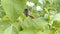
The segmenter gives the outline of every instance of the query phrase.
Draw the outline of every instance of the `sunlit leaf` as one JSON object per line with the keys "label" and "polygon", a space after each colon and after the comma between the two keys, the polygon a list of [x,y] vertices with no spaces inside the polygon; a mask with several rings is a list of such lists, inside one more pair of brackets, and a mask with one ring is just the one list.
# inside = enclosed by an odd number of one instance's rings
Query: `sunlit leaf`
{"label": "sunlit leaf", "polygon": [[53,20],[58,21],[60,21],[60,13],[58,13],[54,16]]}
{"label": "sunlit leaf", "polygon": [[[25,9],[25,0],[17,0],[17,1],[16,0],[3,0],[1,2],[3,6],[3,8],[5,11],[10,20],[13,22],[15,22],[15,20],[17,19],[19,13],[21,13]],[[20,11],[20,12],[19,12]]]}
{"label": "sunlit leaf", "polygon": [[32,31],[20,31],[19,34],[36,34],[36,32]]}
{"label": "sunlit leaf", "polygon": [[32,20],[31,18],[27,18],[23,21],[25,22],[22,22],[22,25],[23,29],[29,29],[38,30],[42,28],[44,29],[45,27],[48,23],[44,20],[42,19],[44,18],[39,18]]}
{"label": "sunlit leaf", "polygon": [[3,33],[4,34],[18,34],[15,28],[16,27],[11,26],[6,29],[5,30]]}
{"label": "sunlit leaf", "polygon": [[10,21],[6,21],[0,20],[0,34],[2,34],[4,30],[10,26]]}

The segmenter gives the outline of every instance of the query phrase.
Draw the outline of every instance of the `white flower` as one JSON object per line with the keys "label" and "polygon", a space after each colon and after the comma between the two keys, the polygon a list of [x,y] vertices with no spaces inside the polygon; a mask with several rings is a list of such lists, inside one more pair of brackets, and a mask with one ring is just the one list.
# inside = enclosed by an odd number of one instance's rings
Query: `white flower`
{"label": "white flower", "polygon": [[32,7],[34,6],[34,3],[32,2],[27,1],[26,5]]}
{"label": "white flower", "polygon": [[26,5],[29,6],[30,6],[30,2],[27,1]]}
{"label": "white flower", "polygon": [[53,15],[57,13],[56,11],[50,10],[49,13]]}
{"label": "white flower", "polygon": [[38,0],[39,3],[43,4],[43,0]]}
{"label": "white flower", "polygon": [[36,10],[39,11],[43,10],[42,7],[38,6],[37,5]]}
{"label": "white flower", "polygon": [[31,7],[34,6],[34,3],[30,2]]}

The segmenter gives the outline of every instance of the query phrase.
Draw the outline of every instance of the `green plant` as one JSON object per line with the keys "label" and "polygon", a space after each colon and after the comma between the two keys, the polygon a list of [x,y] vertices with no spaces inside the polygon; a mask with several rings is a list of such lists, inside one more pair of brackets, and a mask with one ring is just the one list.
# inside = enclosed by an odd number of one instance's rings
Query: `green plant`
{"label": "green plant", "polygon": [[[58,0],[0,0],[0,34],[60,34],[60,1]],[[27,8],[32,14],[32,16],[33,14],[35,18],[33,19],[32,19],[28,16],[27,18],[23,12],[25,11],[23,10]]]}

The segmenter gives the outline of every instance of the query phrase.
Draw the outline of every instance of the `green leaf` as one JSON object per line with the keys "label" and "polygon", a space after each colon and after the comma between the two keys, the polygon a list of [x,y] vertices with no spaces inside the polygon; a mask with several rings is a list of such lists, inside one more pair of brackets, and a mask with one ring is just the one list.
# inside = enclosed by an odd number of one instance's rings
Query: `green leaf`
{"label": "green leaf", "polygon": [[19,34],[35,34],[37,33],[32,31],[28,30],[30,31],[20,31]]}
{"label": "green leaf", "polygon": [[10,21],[6,21],[0,20],[0,34],[2,34],[5,29],[10,26]]}
{"label": "green leaf", "polygon": [[34,25],[33,27],[34,23],[34,21],[30,18],[28,17],[24,20],[25,21],[21,23],[24,30],[25,29],[34,29]]}
{"label": "green leaf", "polygon": [[45,26],[46,28],[48,23],[47,20],[46,22],[44,18],[40,17],[36,19],[34,19],[36,29],[37,28],[38,29],[42,28],[40,29],[45,29]]}
{"label": "green leaf", "polygon": [[53,22],[53,27],[58,28],[60,28],[60,22],[56,21]]}
{"label": "green leaf", "polygon": [[5,30],[3,34],[11,34],[12,30],[12,26],[9,27]]}
{"label": "green leaf", "polygon": [[58,28],[60,28],[60,13],[58,13],[54,16],[53,21],[54,19],[53,26],[53,27]]}
{"label": "green leaf", "polygon": [[39,30],[43,28],[46,28],[44,27],[48,24],[47,23],[43,18],[32,19],[28,17],[29,18],[26,18],[22,24],[23,29],[27,30],[25,29],[32,30]]}
{"label": "green leaf", "polygon": [[1,11],[0,12],[0,18],[4,17],[6,15],[5,12]]}
{"label": "green leaf", "polygon": [[50,31],[46,31],[44,32],[40,31],[36,34],[49,34]]}
{"label": "green leaf", "polygon": [[56,34],[60,34],[60,29],[59,29],[54,33]]}
{"label": "green leaf", "polygon": [[56,21],[60,21],[60,13],[58,13],[55,15],[54,16],[53,20]]}
{"label": "green leaf", "polygon": [[54,34],[56,32],[51,30],[50,30],[47,30],[43,31],[39,31],[36,33],[41,34]]}
{"label": "green leaf", "polygon": [[[21,15],[23,11],[25,7],[25,0],[16,0],[18,1],[14,0],[1,0],[1,1],[3,8],[5,11],[7,15],[12,22],[15,22],[18,16],[19,13],[20,15]],[[20,13],[21,13],[21,14],[20,14]]]}
{"label": "green leaf", "polygon": [[7,28],[3,33],[4,34],[18,34],[15,27],[11,26]]}
{"label": "green leaf", "polygon": [[21,30],[20,26],[21,28],[20,23],[16,22],[17,23],[13,23],[14,29],[15,27],[18,32]]}

